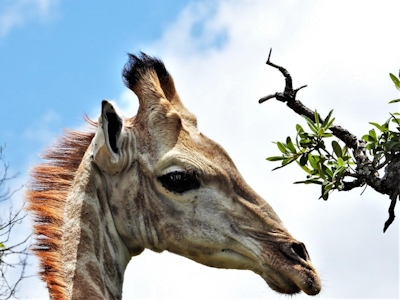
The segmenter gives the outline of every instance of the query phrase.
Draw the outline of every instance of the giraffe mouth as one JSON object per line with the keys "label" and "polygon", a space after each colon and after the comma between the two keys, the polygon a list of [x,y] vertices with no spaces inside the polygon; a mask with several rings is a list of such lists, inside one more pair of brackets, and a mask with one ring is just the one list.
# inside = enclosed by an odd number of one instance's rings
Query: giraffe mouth
{"label": "giraffe mouth", "polygon": [[233,250],[229,248],[224,248],[226,249],[223,249],[220,251],[226,254],[239,254]]}
{"label": "giraffe mouth", "polygon": [[242,269],[249,269],[260,275],[270,287],[278,293],[287,294],[296,294],[302,291],[309,295],[315,295],[319,293],[321,289],[321,284],[317,273],[311,262],[309,255],[303,243],[294,240],[283,242],[276,244],[271,250],[271,244],[267,247],[257,247],[262,252],[247,247],[239,248],[224,248],[216,255],[219,257],[229,261],[231,267],[235,264],[233,268]]}
{"label": "giraffe mouth", "polygon": [[273,254],[267,252],[263,255],[265,263],[263,265],[264,271],[260,274],[270,287],[274,290],[280,293],[291,294],[295,294],[301,291],[309,295],[315,295],[319,293],[321,289],[321,283],[316,271],[312,264],[306,249],[302,243],[296,242],[286,243],[280,245],[280,251]]}
{"label": "giraffe mouth", "polygon": [[276,244],[272,252],[265,247],[260,247],[259,249],[265,248],[261,253],[254,249],[250,249],[246,247],[232,248],[223,248],[212,256],[216,259],[214,267],[220,267],[229,266],[229,268],[244,269],[249,269],[260,275],[272,289],[279,293],[286,294],[296,294],[302,291],[309,295],[315,295],[319,293],[321,289],[321,283],[316,271],[312,264],[306,248],[303,243],[294,240]]}
{"label": "giraffe mouth", "polygon": [[299,266],[294,266],[293,269],[280,270],[281,272],[275,270],[275,274],[271,276],[271,272],[265,272],[260,275],[272,289],[279,293],[286,294],[296,294],[302,291],[309,295],[316,295],[321,291],[321,286],[318,278],[314,270],[310,269],[302,268],[297,267]]}

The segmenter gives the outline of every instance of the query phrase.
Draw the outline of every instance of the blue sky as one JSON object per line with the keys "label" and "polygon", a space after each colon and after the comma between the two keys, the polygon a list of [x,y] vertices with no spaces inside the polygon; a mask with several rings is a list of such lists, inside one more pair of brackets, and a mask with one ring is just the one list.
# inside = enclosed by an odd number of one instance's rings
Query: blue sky
{"label": "blue sky", "polygon": [[[324,288],[320,299],[397,299],[399,295],[399,223],[398,219],[384,236],[381,232],[387,216],[388,199],[368,189],[361,197],[361,191],[331,195],[329,202],[317,201],[319,189],[290,184],[304,177],[295,167],[270,173],[275,165],[265,162],[265,157],[276,154],[276,146],[270,143],[294,134],[295,124],[302,120],[280,103],[271,101],[260,106],[256,101],[263,96],[283,89],[283,79],[276,71],[266,68],[265,63],[269,49],[273,48],[272,60],[289,68],[296,86],[308,84],[299,94],[301,101],[325,114],[333,108],[337,123],[360,136],[369,130],[368,121],[385,122],[389,111],[398,111],[398,106],[386,103],[399,96],[388,76],[388,72],[397,73],[400,67],[400,47],[398,17],[399,1],[327,1],[323,2],[305,1],[227,0],[205,1],[100,1],[92,2],[56,0],[8,0],[0,2],[0,101],[2,108],[0,123],[0,144],[6,144],[5,155],[13,170],[21,174],[15,186],[26,183],[28,168],[38,160],[38,153],[66,128],[82,127],[85,112],[95,119],[102,99],[114,100],[126,116],[134,115],[137,107],[136,98],[123,86],[120,74],[129,52],[136,53],[142,50],[163,59],[174,78],[179,92],[186,106],[198,116],[200,129],[225,147],[250,185],[272,205],[293,235],[306,244],[313,260],[322,277]],[[128,300],[134,295],[136,299],[187,299],[188,295],[195,299],[260,299],[277,297],[257,275],[250,272],[217,270],[201,266],[170,254],[156,254],[147,251],[133,259],[126,273],[125,295]],[[34,277],[25,282],[20,295],[29,299],[46,297],[44,286]],[[27,223],[21,234],[30,231]],[[29,272],[36,272],[34,262]],[[306,299],[303,294],[293,299]],[[21,201],[21,192],[14,201]]]}
{"label": "blue sky", "polygon": [[[174,20],[186,1],[153,1],[141,2],[139,6],[131,1],[120,1],[113,3],[106,1],[97,1],[95,5],[90,2],[38,1],[50,3],[47,13],[35,13],[34,3],[19,11],[26,19],[23,24],[12,27],[0,37],[0,61],[1,69],[0,76],[3,111],[7,112],[1,120],[0,140],[7,144],[9,149],[7,156],[15,169],[27,151],[37,151],[43,141],[36,142],[32,138],[27,144],[25,132],[30,129],[35,131],[44,126],[49,126],[48,130],[59,132],[61,127],[72,127],[80,124],[82,113],[90,111],[103,98],[116,98],[124,88],[120,78],[120,72],[126,60],[126,53],[140,51],[140,45],[161,37],[163,27]],[[1,1],[0,12],[5,14],[19,3],[36,1]],[[48,116],[46,124],[39,124]],[[19,147],[23,142],[25,146]]]}

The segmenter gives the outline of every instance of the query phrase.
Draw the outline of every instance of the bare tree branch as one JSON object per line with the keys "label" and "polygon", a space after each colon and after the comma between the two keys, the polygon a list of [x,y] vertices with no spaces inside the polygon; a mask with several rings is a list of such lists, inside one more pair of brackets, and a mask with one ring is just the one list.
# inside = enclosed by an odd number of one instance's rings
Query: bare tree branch
{"label": "bare tree branch", "polygon": [[[26,215],[22,207],[16,210],[12,206],[11,197],[21,188],[11,191],[6,185],[7,182],[16,178],[18,174],[15,174],[11,176],[8,175],[9,165],[4,161],[3,151],[4,147],[0,146],[0,202],[3,207],[8,204],[4,202],[9,201],[10,203],[8,211],[2,212],[6,214],[0,216],[0,299],[4,299],[17,298],[16,293],[22,280],[26,278],[25,273],[27,262],[29,255],[30,235],[17,242],[15,240],[13,229],[22,222]],[[9,275],[11,270],[13,271],[17,270],[17,277]]]}
{"label": "bare tree branch", "polygon": [[366,184],[361,181],[357,179],[356,180],[349,182],[344,182],[344,186],[342,190],[343,191],[349,191],[355,188],[363,186],[364,184]]}
{"label": "bare tree branch", "polygon": [[[285,78],[286,85],[283,93],[278,92],[274,94],[263,97],[259,101],[260,104],[267,100],[275,98],[279,101],[286,102],[287,106],[300,115],[304,115],[311,119],[315,121],[314,116],[315,112],[304,105],[301,101],[296,99],[297,93],[301,88],[307,87],[307,85],[304,85],[297,89],[293,89],[292,84],[292,78],[290,74],[286,69],[271,62],[270,59],[272,50],[271,48],[266,64],[273,67],[278,69],[282,73]],[[334,135],[345,143],[349,148],[353,149],[357,149],[357,137],[349,132],[349,131],[339,126],[334,126],[330,128]],[[323,123],[325,119],[318,115],[319,120]]]}
{"label": "bare tree branch", "polygon": [[399,193],[397,190],[390,198],[391,198],[391,203],[388,210],[389,214],[389,217],[387,221],[385,222],[383,231],[384,231],[385,233],[388,228],[393,222],[395,218],[395,214],[394,211],[397,199],[398,199]]}

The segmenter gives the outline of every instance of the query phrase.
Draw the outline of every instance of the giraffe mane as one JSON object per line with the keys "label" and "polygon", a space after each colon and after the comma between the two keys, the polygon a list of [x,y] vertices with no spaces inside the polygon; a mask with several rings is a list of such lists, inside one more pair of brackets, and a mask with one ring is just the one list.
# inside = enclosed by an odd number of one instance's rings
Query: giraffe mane
{"label": "giraffe mane", "polygon": [[55,143],[42,154],[43,162],[33,167],[30,172],[31,179],[29,188],[26,194],[27,209],[33,216],[34,229],[33,229],[36,239],[32,249],[39,258],[40,262],[40,274],[43,280],[47,283],[48,287],[51,292],[51,299],[67,299],[67,293],[62,265],[62,235],[61,228],[64,222],[64,212],[66,204],[66,200],[77,170],[88,147],[95,134],[93,127],[98,125],[87,117],[85,118],[90,127],[90,131],[85,131],[65,130],[64,134],[57,139]]}

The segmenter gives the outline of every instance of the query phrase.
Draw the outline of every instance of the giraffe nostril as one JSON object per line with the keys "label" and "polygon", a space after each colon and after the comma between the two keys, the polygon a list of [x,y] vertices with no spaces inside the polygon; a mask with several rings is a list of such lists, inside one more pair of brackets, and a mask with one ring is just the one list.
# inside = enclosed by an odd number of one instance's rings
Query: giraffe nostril
{"label": "giraffe nostril", "polygon": [[302,243],[293,243],[291,247],[295,254],[296,254],[304,260],[306,261],[310,259],[308,253],[304,244]]}
{"label": "giraffe nostril", "polygon": [[287,244],[286,244],[281,247],[283,253],[289,258],[296,261],[309,261],[310,259],[309,255],[304,244],[300,242],[292,242]]}

